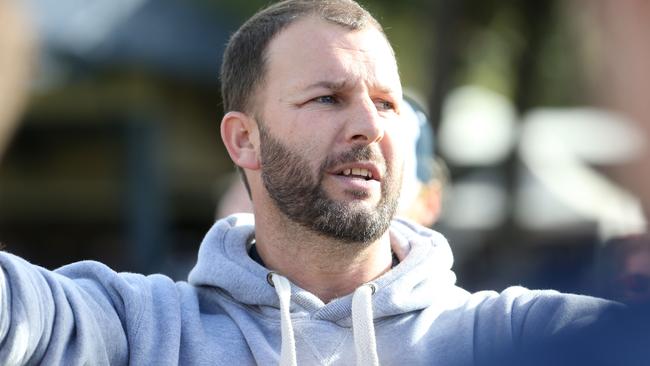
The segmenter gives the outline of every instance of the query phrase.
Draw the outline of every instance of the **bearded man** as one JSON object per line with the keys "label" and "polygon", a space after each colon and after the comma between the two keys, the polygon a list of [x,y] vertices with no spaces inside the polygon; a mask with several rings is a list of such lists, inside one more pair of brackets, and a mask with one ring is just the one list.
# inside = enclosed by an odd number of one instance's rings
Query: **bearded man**
{"label": "bearded man", "polygon": [[520,349],[538,338],[581,325],[614,305],[604,300],[514,287],[501,292],[469,293],[455,285],[450,248],[442,235],[405,220],[393,219],[401,186],[404,155],[402,116],[402,90],[394,53],[379,23],[353,0],[289,0],[274,4],[254,15],[233,35],[225,52],[221,75],[225,113],[221,123],[221,136],[233,162],[241,169],[252,199],[255,214],[231,216],[217,222],[202,242],[197,263],[186,282],[176,283],[161,275],[119,274],[96,262],[79,262],[50,273],[7,253],[0,254],[0,360],[2,364],[265,365],[470,365],[494,360],[496,356]]}

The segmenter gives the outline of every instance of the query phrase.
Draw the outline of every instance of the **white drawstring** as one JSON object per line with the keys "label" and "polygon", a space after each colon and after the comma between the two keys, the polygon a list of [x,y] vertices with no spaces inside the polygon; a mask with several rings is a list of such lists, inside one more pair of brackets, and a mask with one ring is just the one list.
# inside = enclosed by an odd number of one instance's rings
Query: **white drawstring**
{"label": "white drawstring", "polygon": [[355,290],[352,301],[352,311],[353,331],[355,346],[357,365],[362,366],[379,366],[376,344],[372,304],[372,296],[376,290],[376,285],[369,283],[360,287]]}
{"label": "white drawstring", "polygon": [[[368,283],[358,288],[354,293],[352,300],[352,312],[353,334],[357,363],[360,366],[379,366],[376,344],[372,305],[372,296],[377,288],[373,283]],[[291,286],[289,281],[284,277],[274,272],[270,272],[267,277],[268,282],[274,287],[278,296],[280,302],[281,322],[281,343],[280,366],[297,366],[296,350],[294,333],[290,315]]]}
{"label": "white drawstring", "polygon": [[273,272],[270,272],[268,278],[270,283],[275,289],[280,302],[281,322],[281,335],[282,341],[281,345],[280,366],[297,366],[295,343],[295,339],[290,314],[290,309],[291,287],[290,282],[284,277]]}

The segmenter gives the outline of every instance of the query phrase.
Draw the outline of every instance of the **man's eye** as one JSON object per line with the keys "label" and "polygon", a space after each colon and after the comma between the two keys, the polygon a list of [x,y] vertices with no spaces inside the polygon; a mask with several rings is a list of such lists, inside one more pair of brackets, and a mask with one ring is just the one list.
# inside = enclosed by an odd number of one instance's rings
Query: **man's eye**
{"label": "man's eye", "polygon": [[327,95],[325,96],[320,96],[316,98],[314,98],[314,101],[325,104],[336,104],[338,101],[336,97],[335,96]]}
{"label": "man's eye", "polygon": [[385,111],[394,110],[395,108],[394,104],[391,102],[383,100],[379,100],[375,102],[375,103],[379,111]]}

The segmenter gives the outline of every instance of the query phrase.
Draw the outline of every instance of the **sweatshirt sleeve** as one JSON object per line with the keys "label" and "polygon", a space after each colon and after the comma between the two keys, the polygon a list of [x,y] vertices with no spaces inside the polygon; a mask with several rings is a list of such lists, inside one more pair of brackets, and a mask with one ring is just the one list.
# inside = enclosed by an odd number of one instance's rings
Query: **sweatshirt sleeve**
{"label": "sweatshirt sleeve", "polygon": [[[475,359],[483,361],[477,364],[502,365],[518,364],[524,356],[526,364],[535,365],[542,364],[539,356],[559,351],[561,343],[563,352],[582,352],[583,350],[572,349],[566,344],[582,336],[613,311],[622,311],[623,305],[603,299],[588,296],[562,293],[552,290],[530,290],[520,287],[511,287],[499,294],[493,293],[482,301],[478,306],[475,321]],[[537,359],[528,359],[532,354],[537,355]]]}
{"label": "sweatshirt sleeve", "polygon": [[136,328],[141,311],[141,305],[138,299],[137,281],[130,281],[101,264],[94,262],[80,262],[55,271],[50,271],[31,264],[20,258],[0,251],[0,365],[40,364],[45,365],[73,365],[90,364],[94,365],[127,364],[129,352],[127,339],[129,328]]}

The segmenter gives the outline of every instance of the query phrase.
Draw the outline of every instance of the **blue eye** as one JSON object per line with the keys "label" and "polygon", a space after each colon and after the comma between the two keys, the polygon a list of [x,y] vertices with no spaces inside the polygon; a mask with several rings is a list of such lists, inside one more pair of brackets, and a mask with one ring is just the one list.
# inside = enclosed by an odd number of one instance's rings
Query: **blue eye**
{"label": "blue eye", "polygon": [[320,96],[316,98],[314,98],[314,101],[325,104],[336,104],[338,101],[336,97],[331,95],[328,95],[324,96]]}
{"label": "blue eye", "polygon": [[385,111],[389,110],[393,110],[395,109],[395,105],[391,102],[383,100],[378,100],[380,101],[376,101],[375,103],[379,111],[380,110]]}

